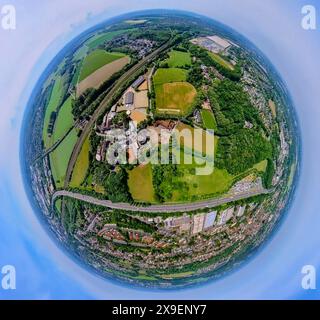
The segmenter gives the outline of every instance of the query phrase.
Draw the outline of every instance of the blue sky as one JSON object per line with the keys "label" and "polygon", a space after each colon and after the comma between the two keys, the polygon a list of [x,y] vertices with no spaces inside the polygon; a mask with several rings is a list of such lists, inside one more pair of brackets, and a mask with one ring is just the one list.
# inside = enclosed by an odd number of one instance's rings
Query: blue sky
{"label": "blue sky", "polygon": [[[19,153],[19,136],[22,118],[27,100],[36,81],[45,67],[59,50],[71,39],[85,29],[109,17],[130,11],[159,7],[159,1],[141,0],[139,4],[126,0],[74,0],[62,1],[13,0],[5,2],[15,4],[17,11],[17,31],[0,31],[0,106],[1,110],[0,127],[0,265],[13,264],[17,270],[17,289],[11,292],[0,290],[0,298],[61,299],[75,298],[84,299],[148,299],[157,298],[212,299],[311,298],[316,299],[320,297],[320,289],[313,291],[301,290],[301,267],[307,264],[315,264],[320,274],[320,256],[317,251],[320,246],[319,228],[320,224],[320,207],[318,199],[320,175],[319,164],[320,157],[318,133],[320,122],[320,112],[319,108],[320,94],[319,86],[320,82],[320,31],[306,31],[301,28],[301,7],[306,4],[314,4],[318,9],[318,17],[320,17],[320,3],[315,0],[240,0],[235,0],[161,1],[161,7],[187,10],[207,15],[232,27],[247,37],[262,50],[280,72],[294,99],[301,127],[303,146],[303,162],[300,183],[293,206],[278,232],[263,250],[244,267],[223,279],[200,287],[177,292],[150,292],[123,287],[94,276],[68,258],[49,237],[36,218],[25,195],[20,174]],[[5,3],[0,0],[0,6]]]}

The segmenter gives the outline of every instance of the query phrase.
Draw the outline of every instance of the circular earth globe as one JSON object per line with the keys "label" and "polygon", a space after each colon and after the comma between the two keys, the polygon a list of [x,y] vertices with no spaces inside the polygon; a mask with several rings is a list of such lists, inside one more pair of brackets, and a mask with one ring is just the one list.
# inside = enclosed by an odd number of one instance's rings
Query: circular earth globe
{"label": "circular earth globe", "polygon": [[268,59],[250,42],[233,30],[208,18],[188,13],[162,10],[132,13],[109,20],[83,33],[66,45],[46,68],[34,89],[26,111],[22,141],[22,164],[27,192],[35,210],[46,226],[62,246],[80,262],[104,277],[142,286],[159,288],[182,287],[197,284],[220,277],[245,261],[272,233],[287,210],[295,188],[299,158],[299,139],[294,110],[285,85]]}

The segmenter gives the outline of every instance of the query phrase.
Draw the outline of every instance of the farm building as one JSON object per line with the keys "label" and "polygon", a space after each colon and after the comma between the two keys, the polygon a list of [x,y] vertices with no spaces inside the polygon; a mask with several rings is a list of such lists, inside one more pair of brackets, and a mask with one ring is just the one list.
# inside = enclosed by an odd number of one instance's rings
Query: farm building
{"label": "farm building", "polygon": [[135,91],[145,80],[144,76],[140,76],[132,85],[132,87]]}
{"label": "farm building", "polygon": [[125,96],[125,106],[128,108],[132,107],[134,103],[134,93],[130,91],[126,93]]}

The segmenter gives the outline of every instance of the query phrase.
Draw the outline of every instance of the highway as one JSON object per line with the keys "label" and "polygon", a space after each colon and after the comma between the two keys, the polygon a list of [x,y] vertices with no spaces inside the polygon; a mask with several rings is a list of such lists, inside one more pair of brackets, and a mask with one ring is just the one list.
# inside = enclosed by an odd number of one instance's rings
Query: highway
{"label": "highway", "polygon": [[69,161],[64,184],[64,188],[67,189],[69,185],[72,175],[73,169],[75,165],[77,159],[82,147],[94,124],[97,120],[101,114],[105,113],[108,104],[118,90],[121,89],[122,85],[137,73],[141,69],[160,53],[170,47],[172,39],[163,45],[135,65],[118,79],[114,86],[111,89],[98,107],[93,114],[91,118],[82,132],[75,145],[73,150]]}
{"label": "highway", "polygon": [[55,192],[52,198],[52,206],[56,200],[60,197],[67,197],[79,200],[96,205],[112,209],[116,209],[128,211],[139,212],[161,213],[170,212],[188,212],[206,208],[212,208],[220,205],[239,200],[245,199],[262,194],[267,194],[271,191],[264,189],[257,189],[257,190],[246,192],[232,196],[227,196],[219,198],[207,200],[191,203],[179,204],[175,204],[153,205],[145,207],[141,207],[133,205],[126,203],[114,203],[108,200],[103,200],[90,196],[72,192],[66,191],[59,191]]}

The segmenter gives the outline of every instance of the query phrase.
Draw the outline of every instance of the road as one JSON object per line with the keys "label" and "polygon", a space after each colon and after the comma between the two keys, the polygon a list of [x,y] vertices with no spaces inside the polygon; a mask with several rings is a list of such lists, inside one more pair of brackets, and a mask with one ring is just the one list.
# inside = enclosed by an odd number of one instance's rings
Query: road
{"label": "road", "polygon": [[93,114],[91,118],[82,132],[75,145],[73,150],[69,161],[64,184],[64,188],[67,189],[71,179],[73,170],[77,159],[82,147],[94,124],[102,113],[105,112],[109,102],[113,97],[118,90],[121,89],[122,85],[127,81],[133,76],[156,56],[163,51],[169,48],[171,45],[172,40],[170,40],[135,65],[118,79],[116,83],[111,89],[98,107]]}
{"label": "road", "polygon": [[52,198],[52,206],[57,198],[61,197],[67,197],[79,200],[96,205],[112,209],[116,209],[128,211],[141,212],[159,213],[172,212],[186,212],[193,211],[205,208],[212,208],[220,205],[239,200],[245,199],[262,194],[267,194],[271,191],[264,189],[260,189],[254,191],[246,192],[233,196],[227,196],[215,199],[201,201],[192,203],[182,204],[175,204],[153,205],[146,207],[140,207],[126,203],[114,203],[108,200],[103,200],[90,196],[72,192],[66,191],[59,191],[55,192]]}
{"label": "road", "polygon": [[56,149],[63,141],[69,134],[74,128],[76,125],[76,124],[70,128],[64,135],[62,138],[61,138],[49,148],[46,150],[39,156],[33,161],[35,163],[40,160],[47,156],[48,155]]}

